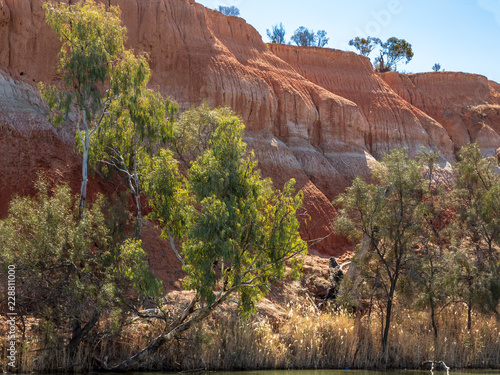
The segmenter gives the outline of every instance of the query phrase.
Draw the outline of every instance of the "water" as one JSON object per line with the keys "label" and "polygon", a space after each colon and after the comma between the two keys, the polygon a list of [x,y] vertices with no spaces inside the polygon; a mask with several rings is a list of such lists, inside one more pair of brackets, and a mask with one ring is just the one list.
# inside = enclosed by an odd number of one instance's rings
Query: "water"
{"label": "water", "polygon": [[[400,370],[380,371],[358,370],[275,370],[269,370],[267,371],[246,371],[224,372],[204,372],[198,371],[179,373],[174,373],[177,375],[181,374],[192,375],[432,375],[432,373],[428,370]],[[449,373],[451,375],[495,375],[500,374],[500,370],[455,370],[451,369]],[[434,371],[433,375],[446,375],[446,371]],[[168,374],[164,373],[149,373],[146,375],[175,375],[172,373]]]}

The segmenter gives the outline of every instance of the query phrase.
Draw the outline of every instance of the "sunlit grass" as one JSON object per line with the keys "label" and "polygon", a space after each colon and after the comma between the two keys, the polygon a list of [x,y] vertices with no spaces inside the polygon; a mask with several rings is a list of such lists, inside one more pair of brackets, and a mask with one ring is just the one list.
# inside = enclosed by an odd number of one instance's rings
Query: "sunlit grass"
{"label": "sunlit grass", "polygon": [[[211,370],[272,369],[360,368],[367,369],[382,368],[384,364],[380,342],[382,317],[378,311],[372,311],[371,316],[340,311],[327,307],[319,312],[311,303],[289,302],[282,307],[280,316],[267,316],[261,313],[242,322],[232,308],[225,308],[178,339],[167,345],[145,363],[141,370],[182,370],[205,369]],[[454,368],[499,368],[500,358],[500,324],[495,318],[474,314],[472,331],[467,330],[466,309],[458,304],[438,316],[437,322],[439,333],[436,339],[427,313],[397,308],[393,321],[389,341],[389,368],[422,368],[422,362],[429,360],[439,360]],[[95,366],[102,365],[95,359],[108,357],[108,364],[118,363],[144,347],[161,332],[161,324],[149,324],[139,321],[122,330],[119,334],[110,334],[80,348],[77,358],[83,363],[91,363]],[[56,370],[62,367],[66,359],[60,351],[48,351],[40,356],[38,339],[32,338],[19,348],[23,372]],[[2,351],[5,352],[6,340],[1,340]],[[2,357],[2,368],[6,370],[6,363]],[[85,370],[85,366],[77,366],[75,370]]]}

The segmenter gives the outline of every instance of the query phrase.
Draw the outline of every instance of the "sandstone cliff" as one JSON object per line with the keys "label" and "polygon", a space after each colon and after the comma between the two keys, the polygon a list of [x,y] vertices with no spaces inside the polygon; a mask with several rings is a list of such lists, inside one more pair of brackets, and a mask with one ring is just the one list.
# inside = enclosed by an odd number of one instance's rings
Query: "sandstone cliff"
{"label": "sandstone cliff", "polygon": [[[349,184],[356,175],[370,177],[370,167],[382,154],[394,147],[405,146],[414,154],[420,146],[440,151],[445,160],[452,161],[457,147],[471,140],[477,140],[485,150],[498,147],[500,90],[499,85],[482,77],[457,73],[404,75],[393,73],[382,75],[374,73],[368,60],[353,53],[327,49],[266,45],[256,30],[242,19],[207,9],[191,0],[105,0],[106,5],[121,5],[123,22],[128,30],[128,46],[149,53],[153,76],[152,84],[179,102],[182,109],[207,99],[211,106],[227,104],[240,114],[247,126],[246,141],[255,151],[264,175],[272,177],[278,187],[293,176],[305,195],[304,214],[312,219],[301,231],[306,239],[324,237],[329,231],[329,223],[336,212],[330,201]],[[10,160],[0,166],[3,186],[0,195],[0,215],[5,215],[6,203],[14,192],[27,194],[39,167],[57,174],[72,175],[77,186],[80,158],[72,151],[71,136],[64,130],[55,130],[46,122],[43,111],[35,98],[24,103],[17,93],[18,87],[34,96],[28,85],[40,81],[57,82],[56,66],[59,41],[45,23],[41,0],[0,0],[0,68],[4,69],[7,104],[1,106],[0,153],[2,160]],[[349,245],[344,239],[330,236],[312,249],[320,255],[340,255]],[[95,178],[95,191],[106,191],[105,183]],[[11,103],[27,104],[21,110]],[[22,82],[15,83],[8,75]]]}
{"label": "sandstone cliff", "polygon": [[446,131],[439,123],[395,93],[373,69],[369,59],[355,53],[314,47],[305,49],[301,47],[273,44],[269,47],[278,56],[289,63],[301,74],[309,80],[341,96],[348,98],[357,104],[361,110],[369,125],[369,129],[365,133],[365,145],[371,154],[378,157],[395,147],[407,147],[413,155],[421,146],[440,151],[447,160],[453,160],[452,143]]}
{"label": "sandstone cliff", "polygon": [[500,93],[498,84],[487,80],[484,76],[462,73],[446,72],[426,73],[406,75],[390,72],[382,75],[383,78],[399,96],[428,114],[443,125],[453,142],[455,149],[472,142],[478,142],[486,154],[493,155],[500,144]]}

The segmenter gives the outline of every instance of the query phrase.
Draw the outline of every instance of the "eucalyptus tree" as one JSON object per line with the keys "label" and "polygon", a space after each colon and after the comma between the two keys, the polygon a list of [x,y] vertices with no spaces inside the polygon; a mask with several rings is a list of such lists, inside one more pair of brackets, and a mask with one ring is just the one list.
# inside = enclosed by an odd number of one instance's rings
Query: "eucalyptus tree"
{"label": "eucalyptus tree", "polygon": [[[140,305],[131,292],[134,288],[138,295],[152,297],[159,302],[162,292],[162,284],[151,274],[145,253],[139,241],[124,239],[124,235],[116,236],[123,207],[109,210],[110,205],[101,196],[88,208],[85,220],[78,220],[79,203],[67,185],[51,187],[47,181],[39,179],[35,186],[37,194],[33,197],[16,197],[10,202],[8,216],[0,222],[0,272],[5,272],[9,265],[15,265],[17,294],[16,299],[16,311],[24,324],[23,317],[30,316],[37,325],[39,349],[30,354],[44,372],[60,368],[59,358],[66,358],[65,368],[73,370],[78,352],[85,352],[88,342],[93,342],[109,328],[102,321],[112,322],[119,328],[130,305]],[[85,368],[90,365],[87,360],[80,364]]]}
{"label": "eucalyptus tree", "polygon": [[219,6],[218,9],[218,11],[226,15],[236,16],[240,16],[240,10],[235,6]]}
{"label": "eucalyptus tree", "polygon": [[406,63],[410,62],[414,55],[411,44],[405,40],[392,37],[383,42],[379,38],[371,37],[363,38],[357,37],[349,41],[349,45],[354,47],[364,56],[368,56],[378,45],[379,49],[379,56],[374,59],[374,67],[379,72],[396,71],[398,63],[402,61]]}
{"label": "eucalyptus tree", "polygon": [[124,45],[126,29],[121,25],[119,7],[111,7],[107,12],[103,4],[98,5],[92,0],[85,2],[81,1],[74,5],[67,5],[63,3],[45,3],[44,6],[47,23],[57,34],[62,44],[57,68],[61,81],[61,90],[55,86],[39,84],[42,96],[52,112],[51,119],[55,125],[60,125],[68,116],[72,110],[75,114],[76,138],[83,152],[81,193],[80,191],[80,217],[84,217],[87,196],[88,164],[90,149],[90,141],[103,122],[112,101],[112,92],[106,88],[115,64],[124,50]]}
{"label": "eucalyptus tree", "polygon": [[247,154],[246,145],[242,140],[244,126],[236,116],[223,116],[218,119],[218,125],[210,142],[210,148],[198,157],[191,165],[185,178],[179,171],[178,164],[170,150],[161,150],[145,169],[144,187],[153,211],[152,216],[161,224],[163,237],[173,236],[182,242],[182,251],[177,253],[187,274],[184,286],[195,291],[195,295],[190,303],[178,317],[165,323],[163,331],[143,350],[122,363],[109,369],[122,371],[131,369],[157,351],[160,347],[210,315],[213,310],[231,296],[238,305],[241,315],[252,313],[259,298],[269,291],[270,284],[284,276],[286,260],[295,270],[298,263],[296,256],[305,252],[307,247],[298,234],[299,223],[295,215],[302,203],[302,194],[294,194],[294,181],[287,182],[282,191],[275,190],[270,179],[261,179],[253,152]]}
{"label": "eucalyptus tree", "polygon": [[271,42],[272,43],[280,44],[284,44],[286,43],[286,39],[285,38],[286,32],[285,28],[281,22],[280,23],[279,25],[273,25],[271,29],[272,30],[266,29],[266,31],[267,35]]}
{"label": "eucalyptus tree", "polygon": [[435,72],[443,71],[442,70],[441,64],[437,63],[436,63],[432,66],[432,70]]}
{"label": "eucalyptus tree", "polygon": [[330,38],[326,37],[327,32],[324,30],[318,30],[317,34],[316,32],[317,46],[320,47],[325,47],[328,43],[329,39]]}
{"label": "eucalyptus tree", "polygon": [[291,40],[298,46],[314,46],[317,41],[317,37],[315,32],[303,26],[300,26],[299,28],[295,30],[293,36],[292,34]]}
{"label": "eucalyptus tree", "polygon": [[377,184],[370,184],[357,177],[353,183],[335,202],[341,208],[335,225],[354,240],[362,240],[354,259],[354,263],[363,281],[358,286],[370,294],[377,293],[382,296],[385,304],[385,321],[383,325],[382,346],[383,355],[387,361],[388,338],[391,325],[392,312],[400,281],[410,267],[413,251],[417,248],[424,225],[425,206],[421,199],[427,187],[421,173],[421,166],[415,160],[411,160],[405,150],[395,149],[386,156],[374,173]]}
{"label": "eucalyptus tree", "polygon": [[500,239],[500,177],[497,164],[493,158],[484,158],[477,143],[462,147],[459,153],[459,160],[454,166],[454,170],[456,183],[453,188],[452,203],[457,216],[454,226],[454,241],[456,252],[456,283],[463,286],[458,291],[468,305],[468,328],[471,329],[471,312],[474,305],[487,307],[492,311],[497,312],[497,308],[500,297],[498,290],[500,275],[499,251]]}
{"label": "eucalyptus tree", "polygon": [[438,328],[436,318],[439,313],[439,307],[443,307],[448,301],[453,289],[448,276],[448,264],[446,260],[447,256],[449,240],[449,213],[449,202],[446,198],[449,194],[449,187],[436,178],[436,169],[440,157],[438,153],[433,151],[420,151],[417,155],[417,160],[423,168],[423,175],[427,188],[421,198],[425,209],[423,228],[419,240],[418,250],[414,252],[411,268],[408,273],[409,283],[415,286],[410,293],[414,299],[413,303],[418,307],[428,307],[430,312],[430,320],[436,339],[438,335]]}
{"label": "eucalyptus tree", "polygon": [[125,51],[112,70],[110,90],[112,100],[108,109],[108,115],[104,118],[103,125],[97,131],[90,144],[94,151],[91,160],[93,164],[104,163],[117,169],[125,175],[136,205],[136,239],[141,238],[142,230],[141,179],[140,172],[140,165],[146,156],[151,156],[167,143],[172,137],[173,116],[177,110],[177,106],[169,100],[164,98],[156,91],[147,87],[151,74],[146,55],[136,55],[130,51]]}
{"label": "eucalyptus tree", "polygon": [[379,57],[375,59],[375,67],[378,72],[397,71],[397,64],[403,60],[406,64],[411,61],[414,55],[412,48],[412,45],[405,40],[392,37],[385,42],[380,42],[380,52]]}

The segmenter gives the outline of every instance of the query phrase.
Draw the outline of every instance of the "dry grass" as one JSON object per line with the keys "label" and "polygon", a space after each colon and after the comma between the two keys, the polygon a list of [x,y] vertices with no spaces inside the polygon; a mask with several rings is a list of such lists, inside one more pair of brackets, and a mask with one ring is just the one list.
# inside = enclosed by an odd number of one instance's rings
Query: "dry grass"
{"label": "dry grass", "polygon": [[[260,312],[251,320],[241,321],[233,311],[233,306],[225,306],[213,316],[180,338],[165,346],[143,366],[142,370],[187,370],[200,369],[219,370],[296,369],[342,368],[346,367],[370,369],[383,367],[384,362],[380,355],[381,315],[373,311],[370,317],[351,314],[328,307],[319,312],[308,299],[304,298],[286,302],[279,310],[279,317]],[[473,329],[469,332],[466,327],[466,310],[459,305],[440,314],[438,321],[439,335],[435,340],[427,313],[398,309],[392,323],[389,344],[389,368],[420,368],[423,361],[430,360],[442,360],[453,368],[499,368],[500,358],[500,323],[495,318],[478,315],[473,316]],[[77,371],[86,371],[88,363],[99,365],[94,359],[108,357],[110,363],[117,363],[144,347],[160,332],[160,326],[139,322],[124,329],[120,334],[108,334],[81,348],[77,359],[83,364],[76,367]],[[58,351],[33,352],[39,347],[39,342],[33,336],[20,349],[18,356],[22,372],[47,372],[60,369],[66,358]],[[1,347],[4,354],[6,343],[2,336]],[[2,356],[2,369],[6,370],[5,356]]]}

